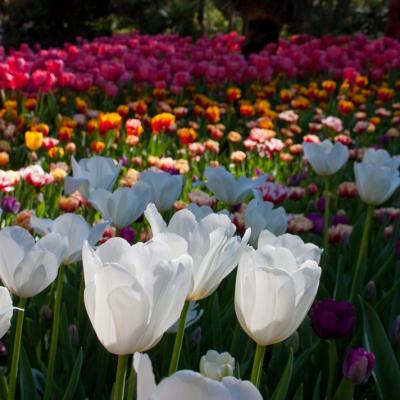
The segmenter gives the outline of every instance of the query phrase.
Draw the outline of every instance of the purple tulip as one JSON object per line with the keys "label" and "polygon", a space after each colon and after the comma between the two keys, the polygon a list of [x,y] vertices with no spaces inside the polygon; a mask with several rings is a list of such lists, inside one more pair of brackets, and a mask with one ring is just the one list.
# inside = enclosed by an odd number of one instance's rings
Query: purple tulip
{"label": "purple tulip", "polygon": [[119,159],[119,161],[122,165],[126,167],[127,166],[129,165],[129,161],[128,157],[124,156],[121,156]]}
{"label": "purple tulip", "polygon": [[299,186],[301,182],[302,181],[307,178],[307,172],[305,171],[303,171],[290,177],[288,182],[289,186]]}
{"label": "purple tulip", "polygon": [[1,202],[1,207],[5,213],[10,213],[14,214],[18,212],[20,208],[20,202],[18,202],[16,198],[12,196],[7,196],[3,198]]}
{"label": "purple tulip", "polygon": [[309,219],[313,222],[313,232],[320,235],[323,232],[324,228],[324,217],[316,213],[311,213],[306,217]]}
{"label": "purple tulip", "polygon": [[319,212],[323,213],[325,209],[325,203],[326,201],[325,196],[321,196],[316,202],[316,207]]}
{"label": "purple tulip", "polygon": [[373,370],[375,362],[375,358],[374,353],[366,351],[364,348],[358,348],[352,350],[348,352],[344,360],[342,368],[343,376],[354,384],[362,384],[367,382]]}
{"label": "purple tulip", "polygon": [[336,225],[341,224],[349,225],[350,223],[350,221],[346,214],[337,214],[332,216],[332,225]]}
{"label": "purple tulip", "polygon": [[344,337],[354,329],[356,321],[356,316],[354,306],[350,303],[346,301],[336,301],[332,299],[325,299],[315,303],[311,309],[310,315],[311,325],[316,334],[323,339],[336,339]]}
{"label": "purple tulip", "polygon": [[120,237],[126,240],[128,243],[133,244],[135,241],[136,236],[135,231],[133,228],[129,227],[125,227],[120,230]]}

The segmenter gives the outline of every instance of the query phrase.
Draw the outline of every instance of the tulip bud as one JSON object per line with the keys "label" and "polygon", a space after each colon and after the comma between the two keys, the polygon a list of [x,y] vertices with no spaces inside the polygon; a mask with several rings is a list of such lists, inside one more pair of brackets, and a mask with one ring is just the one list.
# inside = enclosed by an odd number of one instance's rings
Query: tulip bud
{"label": "tulip bud", "polygon": [[391,336],[394,342],[399,343],[400,343],[400,314],[398,315],[397,315],[393,323],[393,325],[391,331]]}
{"label": "tulip bud", "polygon": [[376,301],[377,297],[377,292],[375,282],[372,280],[370,280],[367,284],[364,291],[364,298],[368,301]]}
{"label": "tulip bud", "polygon": [[202,330],[200,326],[195,329],[194,330],[190,336],[190,346],[192,349],[197,347],[197,345],[201,342],[202,336]]}
{"label": "tulip bud", "polygon": [[1,203],[1,207],[5,213],[10,213],[14,214],[18,212],[20,208],[20,202],[18,202],[16,198],[12,196],[6,196],[2,199]]}
{"label": "tulip bud", "polygon": [[227,352],[219,354],[216,350],[210,350],[200,359],[200,373],[208,378],[220,381],[224,377],[229,376],[233,376],[235,365],[235,359]]}
{"label": "tulip bud", "polygon": [[6,152],[0,152],[0,166],[4,167],[5,166],[9,163],[9,154]]}
{"label": "tulip bud", "polygon": [[319,235],[323,233],[324,227],[324,217],[321,215],[317,213],[311,213],[307,215],[307,218],[312,221],[313,225],[313,229],[312,227],[313,232]]}
{"label": "tulip bud", "polygon": [[310,315],[311,325],[316,334],[323,339],[336,339],[344,337],[354,329],[356,321],[356,316],[354,306],[350,303],[346,301],[336,301],[332,299],[325,299],[315,303],[311,309]]}
{"label": "tulip bud", "polygon": [[76,146],[75,143],[71,142],[69,142],[65,147],[67,153],[71,155],[75,154],[76,150]]}
{"label": "tulip bud", "polygon": [[48,320],[51,320],[53,317],[53,313],[51,308],[48,304],[44,304],[41,308],[40,310],[40,314],[41,318]]}
{"label": "tulip bud", "polygon": [[362,384],[367,382],[371,374],[374,367],[375,362],[375,358],[374,353],[369,352],[362,348],[358,348],[350,351],[346,356],[344,360],[342,368],[343,376],[354,384]]}
{"label": "tulip bud", "polygon": [[0,366],[4,366],[7,365],[8,357],[8,351],[3,341],[0,341]]}
{"label": "tulip bud", "polygon": [[70,338],[71,344],[75,347],[77,347],[79,344],[80,340],[79,335],[78,328],[76,324],[70,324],[68,328],[68,333]]}
{"label": "tulip bud", "polygon": [[314,183],[312,183],[307,186],[307,191],[309,195],[313,195],[317,193],[318,191],[318,186]]}
{"label": "tulip bud", "polygon": [[127,241],[128,243],[133,244],[135,241],[136,235],[135,230],[131,227],[125,227],[120,230],[120,234],[119,236]]}

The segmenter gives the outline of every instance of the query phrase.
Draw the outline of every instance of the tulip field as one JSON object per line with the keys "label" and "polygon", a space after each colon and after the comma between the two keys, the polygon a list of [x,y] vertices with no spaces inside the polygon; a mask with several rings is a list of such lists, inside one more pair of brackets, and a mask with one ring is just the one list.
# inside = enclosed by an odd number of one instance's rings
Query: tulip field
{"label": "tulip field", "polygon": [[147,36],[133,33],[67,43],[61,48],[41,49],[39,45],[0,52],[0,400],[101,399],[175,400],[230,399],[306,400],[397,399],[400,386],[400,41],[388,38],[371,39],[364,35],[311,37],[300,34],[271,45],[246,59],[239,53],[243,38],[235,33],[196,40],[172,35]]}

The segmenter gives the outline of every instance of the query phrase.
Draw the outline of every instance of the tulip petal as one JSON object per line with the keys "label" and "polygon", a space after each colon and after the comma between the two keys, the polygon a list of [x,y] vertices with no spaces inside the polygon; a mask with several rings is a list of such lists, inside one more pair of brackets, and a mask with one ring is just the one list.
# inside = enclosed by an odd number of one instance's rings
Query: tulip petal
{"label": "tulip petal", "polygon": [[110,219],[112,220],[112,215],[109,209],[109,202],[112,197],[112,193],[107,190],[100,188],[97,189],[92,191],[89,198],[89,201],[96,210],[100,212],[103,218],[107,220]]}
{"label": "tulip petal", "polygon": [[184,370],[176,373],[160,382],[150,398],[150,400],[176,400],[180,399],[201,400],[231,400],[230,391],[225,386],[218,382],[202,376],[201,374],[191,371]]}
{"label": "tulip petal", "polygon": [[147,220],[150,225],[153,235],[156,235],[167,230],[167,226],[161,215],[158,211],[156,207],[153,203],[150,203],[146,208],[144,213]]}
{"label": "tulip petal", "polygon": [[231,377],[224,377],[222,380],[222,384],[229,390],[230,394],[230,400],[262,400],[262,397],[257,388],[248,381],[242,381],[238,379]]}
{"label": "tulip petal", "polygon": [[133,362],[134,368],[137,374],[137,400],[146,400],[150,399],[151,395],[156,389],[156,384],[151,361],[148,355],[136,352],[133,358],[134,358]]}

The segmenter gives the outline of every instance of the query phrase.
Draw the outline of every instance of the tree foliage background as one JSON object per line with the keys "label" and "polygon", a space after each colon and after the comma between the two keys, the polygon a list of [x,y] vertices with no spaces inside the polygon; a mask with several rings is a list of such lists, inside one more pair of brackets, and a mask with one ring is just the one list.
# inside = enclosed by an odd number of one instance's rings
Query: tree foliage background
{"label": "tree foliage background", "polygon": [[[3,32],[3,44],[14,47],[24,42],[31,44],[39,43],[43,46],[59,45],[67,41],[74,41],[77,36],[91,37],[116,32],[136,29],[143,33],[153,34],[157,33],[172,32],[197,37],[205,33],[211,34],[235,30],[241,33],[243,25],[241,17],[235,8],[235,0],[0,0],[0,10]],[[387,0],[292,0],[292,19],[285,27],[284,32],[289,33],[303,32],[315,35],[330,33],[334,34],[360,31],[373,35],[383,33],[387,8]]]}

